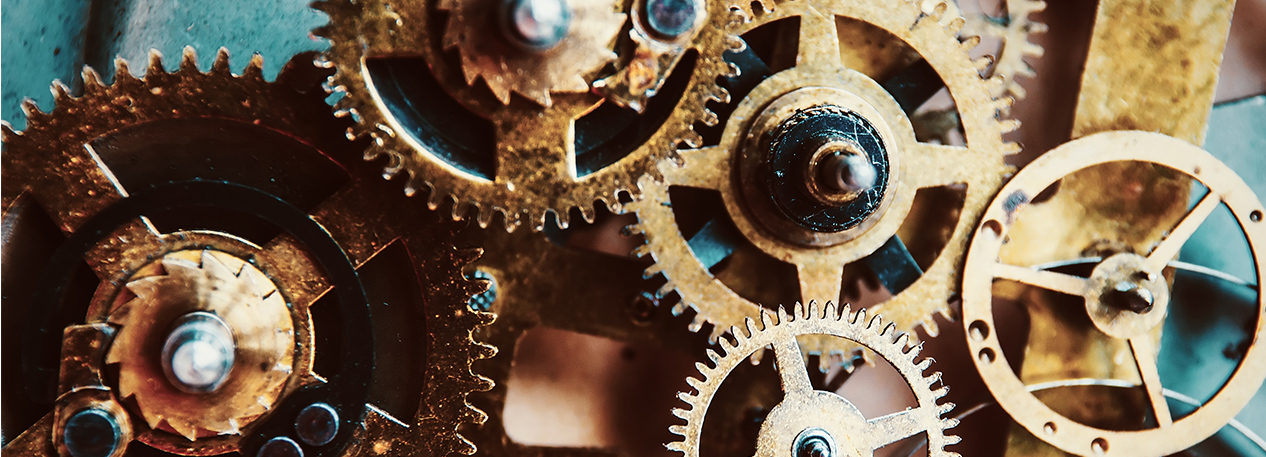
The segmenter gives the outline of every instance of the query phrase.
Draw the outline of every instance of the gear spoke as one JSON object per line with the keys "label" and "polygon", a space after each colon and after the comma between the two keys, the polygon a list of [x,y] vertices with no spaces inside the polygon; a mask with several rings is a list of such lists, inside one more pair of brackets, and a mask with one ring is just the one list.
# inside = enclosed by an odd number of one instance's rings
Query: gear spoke
{"label": "gear spoke", "polygon": [[1168,234],[1147,257],[1147,268],[1151,271],[1159,271],[1164,268],[1167,263],[1177,256],[1182,246],[1221,203],[1221,199],[1212,192],[1208,192],[1195,206]]}
{"label": "gear spoke", "polygon": [[868,420],[869,430],[867,434],[869,449],[874,450],[925,431],[925,424],[936,421],[934,407],[922,406]]}
{"label": "gear spoke", "polygon": [[782,390],[788,396],[806,396],[814,391],[799,344],[794,336],[782,340],[773,344],[777,367],[781,380]]}
{"label": "gear spoke", "polygon": [[943,186],[960,183],[971,183],[974,176],[980,173],[979,163],[988,160],[987,154],[981,151],[957,146],[918,142],[910,145],[905,156],[907,162],[903,164],[902,179],[911,186],[918,189]]}
{"label": "gear spoke", "polygon": [[812,301],[823,302],[834,302],[839,301],[843,276],[844,264],[825,256],[819,256],[797,265],[801,294],[801,303],[808,303]]}
{"label": "gear spoke", "polygon": [[1173,425],[1173,419],[1164,395],[1164,390],[1161,383],[1157,363],[1158,352],[1149,334],[1145,334],[1129,339],[1129,343],[1145,389],[1157,420],[1160,427],[1165,428]]}
{"label": "gear spoke", "polygon": [[114,278],[123,272],[130,271],[136,267],[132,262],[144,262],[143,258],[138,259],[133,257],[142,252],[158,252],[163,243],[162,237],[146,218],[141,217],[121,227],[109,236],[102,238],[101,242],[85,254],[85,259],[98,277],[104,280],[108,280]]}
{"label": "gear spoke", "polygon": [[1086,279],[1079,277],[1047,270],[1043,270],[1000,263],[996,263],[993,268],[993,273],[996,278],[1010,280],[1074,296],[1083,296],[1089,289],[1090,285]]}
{"label": "gear spoke", "polygon": [[662,167],[666,180],[674,185],[719,191],[727,180],[730,168],[728,160],[730,156],[726,151],[716,146],[705,147],[705,148],[679,151],[687,166],[683,167],[667,164]]}
{"label": "gear spoke", "polygon": [[294,307],[311,305],[333,287],[308,256],[305,246],[298,240],[287,234],[282,234],[268,243],[263,249],[262,256],[268,259],[269,263],[276,267],[276,271],[272,272],[277,282],[286,284],[287,301]]}
{"label": "gear spoke", "polygon": [[839,67],[840,59],[839,41],[833,15],[825,14],[810,6],[800,17],[800,21],[798,45],[797,66],[806,66],[814,68],[824,68],[834,71]]}

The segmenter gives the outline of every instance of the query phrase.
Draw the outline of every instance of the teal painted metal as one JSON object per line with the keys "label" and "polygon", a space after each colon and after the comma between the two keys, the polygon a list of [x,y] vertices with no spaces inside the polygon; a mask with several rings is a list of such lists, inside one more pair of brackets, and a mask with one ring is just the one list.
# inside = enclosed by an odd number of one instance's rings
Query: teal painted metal
{"label": "teal painted metal", "polygon": [[150,49],[157,49],[164,57],[165,68],[174,71],[186,44],[195,48],[201,68],[209,68],[220,46],[229,49],[231,67],[238,71],[246,65],[252,54],[259,53],[265,57],[265,77],[272,79],[291,56],[308,50],[324,50],[328,44],[309,35],[312,29],[329,21],[324,14],[309,8],[307,0],[3,0],[0,10],[4,50],[0,83],[3,87],[2,118],[20,129],[25,126],[25,117],[19,108],[21,100],[32,97],[44,111],[53,108],[49,84],[55,79],[61,80],[77,92],[81,89],[80,71],[83,65],[92,66],[109,80],[116,56],[126,59],[134,73],[141,74],[145,69]]}

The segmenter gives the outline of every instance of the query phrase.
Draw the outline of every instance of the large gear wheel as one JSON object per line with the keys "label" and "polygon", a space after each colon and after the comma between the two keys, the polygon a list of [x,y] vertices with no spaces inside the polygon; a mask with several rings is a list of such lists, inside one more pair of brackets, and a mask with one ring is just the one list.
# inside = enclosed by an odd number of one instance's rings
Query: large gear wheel
{"label": "large gear wheel", "polygon": [[[732,327],[726,337],[719,338],[720,352],[709,350],[710,364],[698,363],[701,377],[686,379],[694,391],[679,394],[686,407],[674,409],[673,414],[687,423],[670,428],[683,440],[667,444],[668,448],[689,457],[705,454],[700,445],[704,424],[711,402],[731,372],[759,351],[772,346],[781,381],[783,399],[761,422],[755,455],[763,457],[817,455],[872,456],[877,449],[917,434],[926,433],[928,456],[957,456],[944,448],[959,441],[958,437],[944,433],[957,424],[957,420],[944,416],[955,407],[952,403],[939,404],[938,400],[948,393],[948,387],[939,387],[940,373],[925,374],[931,365],[931,359],[918,360],[919,348],[909,346],[908,334],[898,333],[892,323],[885,324],[878,314],[868,320],[864,309],[854,313],[846,306],[839,310],[830,302],[821,308],[815,302],[805,305],[797,304],[790,313],[780,307],[777,312],[761,311],[758,322],[748,317],[742,327]],[[798,338],[810,334],[847,339],[873,351],[896,368],[912,391],[917,403],[917,407],[875,418],[867,418],[849,401],[833,392],[814,390]]]}
{"label": "large gear wheel", "polygon": [[[313,32],[332,41],[327,58],[338,69],[331,86],[347,94],[338,104],[339,112],[359,119],[349,134],[374,138],[366,154],[369,158],[389,156],[386,175],[407,174],[406,194],[424,193],[431,209],[453,199],[454,218],[465,217],[473,205],[479,225],[487,226],[499,212],[508,231],[526,221],[534,230],[542,230],[551,214],[564,229],[575,209],[587,220],[594,218],[596,201],[617,212],[628,197],[636,197],[638,179],[646,174],[659,179],[657,163],[677,159],[677,144],[700,145],[700,136],[693,131],[694,123],[715,124],[716,117],[704,104],[729,101],[727,92],[716,85],[716,77],[729,74],[730,68],[712,49],[725,47],[725,35],[720,31],[732,14],[720,4],[709,5],[707,23],[682,49],[695,57],[681,59],[650,103],[638,110],[623,107],[592,93],[555,95],[547,107],[511,97],[507,106],[481,87],[467,85],[460,63],[448,57],[440,32],[442,15],[435,1],[402,2],[331,0],[314,3],[330,16],[330,24]],[[545,75],[529,72],[524,77],[535,78]]]}
{"label": "large gear wheel", "polygon": [[[999,118],[1011,100],[991,95],[1005,82],[999,75],[985,80],[978,74],[990,59],[971,60],[968,55],[978,38],[956,39],[962,18],[942,25],[943,4],[928,15],[914,2],[793,1],[774,4],[735,5],[753,19],[726,30],[735,37],[781,20],[798,21],[798,47],[792,67],[769,75],[757,57],[741,57],[742,74],[757,80],[731,81],[732,87],[747,84],[751,91],[734,107],[716,145],[682,152],[685,167],[664,166],[665,183],[641,182],[645,198],[630,205],[640,219],[633,230],[647,237],[635,254],[656,259],[646,275],[661,274],[668,280],[660,295],[675,291],[682,299],[675,312],[691,307],[698,311],[698,325],[706,321],[722,329],[758,315],[769,298],[757,299],[737,288],[765,280],[772,268],[749,269],[726,282],[723,273],[711,271],[727,256],[756,252],[797,270],[800,301],[839,301],[845,274],[868,264],[895,296],[871,308],[911,327],[922,325],[929,335],[937,335],[934,314],[949,316],[958,288],[958,267],[977,216],[1009,172],[1003,158],[1019,149],[1001,138],[1019,123]],[[838,17],[861,21],[883,30],[912,47],[925,60],[881,83],[839,64]],[[910,211],[917,191],[965,184],[961,208],[943,237],[943,248],[925,268],[915,265],[896,234]],[[907,90],[929,74],[941,79],[960,110],[966,147],[918,142],[908,115],[938,88]],[[682,226],[672,188],[701,189],[720,194],[725,210],[705,209],[712,217],[702,228]],[[862,156],[859,178],[869,173],[872,186],[850,190],[843,174]],[[806,351],[819,353],[850,348],[805,343]]]}
{"label": "large gear wheel", "polygon": [[[1200,225],[1222,204],[1228,208],[1245,235],[1251,252],[1255,284],[1266,282],[1263,242],[1266,238],[1262,202],[1236,173],[1199,147],[1163,134],[1133,131],[1116,131],[1090,135],[1063,145],[1038,158],[1010,180],[986,210],[972,242],[963,271],[963,321],[976,368],[992,394],[1011,417],[1034,436],[1067,452],[1083,456],[1174,455],[1215,434],[1248,404],[1266,379],[1266,354],[1257,338],[1247,345],[1237,367],[1210,397],[1189,408],[1171,411],[1158,363],[1160,334],[1169,311],[1172,273],[1168,265]],[[1000,279],[1084,299],[1073,310],[1092,332],[1104,334],[1120,345],[1118,363],[1123,378],[1145,392],[1149,412],[1128,429],[1103,429],[1083,422],[1049,406],[1027,388],[1011,365],[999,342],[999,328],[994,319],[995,282]],[[1161,235],[1148,253],[1121,252],[1105,254],[1087,277],[1004,261],[1009,237],[1022,246],[1042,228],[1024,224],[1025,209],[1038,209],[1039,204],[1030,202],[1069,175],[1093,167],[1122,164],[1155,166],[1162,179],[1143,187],[1125,203],[1115,202],[1111,205],[1135,205],[1153,200],[1167,202],[1186,194],[1186,178],[1197,180],[1209,190],[1172,226],[1119,225],[1118,230]],[[1258,290],[1246,334],[1259,336],[1266,332],[1266,299]],[[1074,190],[1061,190],[1087,200],[1094,197]]]}
{"label": "large gear wheel", "polygon": [[472,331],[493,321],[490,314],[467,310],[466,301],[482,288],[460,272],[480,251],[454,248],[453,239],[460,225],[408,204],[361,154],[363,143],[349,141],[343,133],[350,123],[330,114],[321,85],[331,72],[312,65],[315,53],[296,55],[273,83],[262,78],[263,59],[256,55],[240,76],[230,73],[228,53],[221,49],[209,73],[198,70],[193,49],[187,47],[177,72],[167,73],[156,51],[141,79],[120,59],[111,85],[86,67],[84,94],[75,98],[60,82],[53,85],[57,106],[47,114],[27,102],[28,128],[20,133],[3,126],[4,258],[33,272],[6,268],[5,331],[23,335],[21,346],[5,344],[6,360],[23,360],[22,382],[5,383],[6,413],[24,416],[26,430],[5,443],[5,455],[84,455],[71,447],[107,445],[108,456],[143,446],[178,455],[258,454],[264,447],[300,450],[309,456],[421,452],[435,457],[474,451],[456,432],[459,425],[486,417],[465,401],[467,393],[490,389],[491,381],[471,373],[471,361],[491,356],[496,349],[473,341]]}

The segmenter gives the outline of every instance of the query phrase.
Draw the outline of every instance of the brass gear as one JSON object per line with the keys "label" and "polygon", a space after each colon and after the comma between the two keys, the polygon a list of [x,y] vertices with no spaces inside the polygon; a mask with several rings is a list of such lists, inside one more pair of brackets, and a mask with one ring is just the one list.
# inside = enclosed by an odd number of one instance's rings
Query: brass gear
{"label": "brass gear", "polygon": [[[1090,135],[1057,147],[1025,167],[1011,179],[985,211],[966,258],[963,276],[963,322],[975,366],[992,394],[1011,417],[1034,436],[1066,452],[1083,456],[1175,455],[1213,435],[1247,405],[1266,379],[1266,352],[1257,341],[1247,347],[1234,373],[1210,398],[1182,417],[1171,416],[1157,365],[1160,331],[1167,314],[1170,286],[1164,271],[1183,245],[1220,204],[1227,206],[1248,240],[1258,285],[1266,281],[1262,202],[1235,172],[1205,151],[1182,140],[1156,133],[1135,131],[1114,131]],[[1146,391],[1152,415],[1139,429],[1107,430],[1080,423],[1053,409],[1028,390],[1002,351],[993,312],[994,282],[997,278],[1085,299],[1085,320],[1132,355],[1133,368],[1126,363],[1120,370]],[[1188,177],[1200,181],[1209,191],[1195,206],[1171,225],[1163,215],[1147,220],[1158,225],[1104,221],[1101,227],[1083,227],[1093,233],[1111,227],[1124,231],[1162,235],[1145,256],[1128,251],[1103,258],[1087,278],[1007,261],[1006,240],[1013,236],[1022,247],[1038,228],[1022,225],[1026,209],[1040,210],[1040,205],[1028,203],[1065,177],[1095,165],[1144,164],[1168,169],[1165,178],[1144,188],[1148,192],[1134,198],[1134,202],[1155,199],[1166,202],[1185,197]],[[1266,298],[1258,293],[1255,326],[1246,330],[1249,335],[1266,333]],[[1116,293],[1129,293],[1123,303],[1112,304]]]}
{"label": "brass gear", "polygon": [[[799,64],[763,80],[737,105],[717,146],[682,151],[684,167],[663,166],[665,182],[642,181],[643,199],[628,206],[638,214],[638,225],[630,229],[645,236],[647,242],[633,252],[656,260],[646,275],[662,274],[668,281],[658,294],[678,293],[682,300],[673,311],[679,313],[690,307],[698,311],[696,327],[708,321],[719,330],[759,315],[762,305],[741,295],[714,275],[691,247],[676,220],[669,187],[680,186],[719,192],[738,233],[730,237],[752,245],[775,259],[798,267],[801,301],[839,300],[844,267],[873,253],[891,239],[909,211],[916,190],[962,183],[966,184],[962,208],[941,252],[916,281],[888,300],[871,308],[911,327],[922,326],[930,336],[938,333],[933,317],[937,313],[952,319],[950,305],[958,289],[958,270],[971,227],[1010,169],[1003,161],[1019,147],[1003,140],[1001,134],[1019,127],[1017,121],[1000,119],[1011,98],[990,95],[1005,83],[999,75],[985,80],[978,74],[990,59],[969,60],[968,52],[980,41],[974,37],[956,39],[961,17],[941,24],[944,5],[927,14],[913,1],[818,2],[794,1],[778,3],[754,12],[745,5],[734,6],[755,20],[736,24],[726,32],[737,36],[780,19],[799,18]],[[758,122],[763,110],[791,111],[820,101],[832,96],[864,116],[881,121],[875,124],[884,142],[895,144],[901,162],[878,215],[856,227],[837,233],[805,232],[778,216],[757,218],[750,202],[754,186],[735,177],[743,166],[745,142],[762,135],[746,124]],[[961,114],[967,147],[916,142],[909,118],[890,94],[875,81],[853,70],[837,68],[836,16],[860,20],[882,29],[913,47],[945,83]],[[805,351],[823,354],[853,347],[805,342]],[[770,219],[779,223],[777,230],[765,225]],[[795,231],[797,240],[783,235]],[[745,277],[739,283],[760,279]]]}
{"label": "brass gear", "polygon": [[[908,334],[898,333],[895,326],[876,315],[868,320],[864,308],[854,314],[847,305],[838,311],[831,302],[820,308],[815,302],[805,305],[797,304],[790,313],[780,307],[775,314],[769,310],[760,311],[759,322],[747,317],[742,327],[732,327],[726,336],[719,338],[720,352],[708,350],[709,364],[697,363],[701,378],[688,378],[687,382],[694,391],[678,394],[687,407],[674,409],[673,414],[687,423],[669,428],[683,440],[669,443],[667,447],[689,457],[697,457],[703,453],[700,447],[704,422],[713,398],[732,371],[760,351],[772,346],[782,385],[783,399],[762,422],[755,455],[763,457],[809,455],[796,452],[801,437],[811,431],[818,431],[821,439],[829,443],[832,452],[818,455],[871,456],[876,449],[920,433],[926,433],[928,456],[957,456],[944,448],[959,442],[958,437],[944,433],[959,422],[946,416],[955,406],[951,403],[938,404],[938,400],[948,394],[948,387],[935,387],[940,381],[940,372],[924,376],[933,361],[929,358],[916,361],[921,347],[910,347]],[[813,389],[798,338],[810,334],[843,338],[870,349],[892,365],[902,376],[914,394],[917,404],[915,408],[875,418],[865,418],[850,401],[832,392]]]}
{"label": "brass gear", "polygon": [[497,33],[497,18],[502,0],[440,0],[438,8],[450,13],[442,42],[446,49],[457,48],[461,56],[462,70],[468,84],[473,84],[477,78],[483,78],[501,104],[509,104],[511,92],[519,93],[543,107],[551,106],[550,92],[582,93],[590,90],[589,81],[585,78],[617,58],[611,47],[626,18],[624,14],[617,11],[618,5],[589,1],[576,1],[567,36],[550,49],[539,52],[518,49]]}
{"label": "brass gear", "polygon": [[[731,71],[719,55],[727,40],[720,30],[732,13],[718,5],[709,5],[709,22],[687,47],[700,56],[688,64],[678,64],[666,87],[640,115],[594,94],[557,94],[548,108],[512,99],[507,106],[477,86],[467,85],[458,64],[445,57],[436,11],[430,2],[324,0],[313,5],[330,16],[330,23],[313,32],[332,41],[326,57],[337,70],[330,86],[347,94],[337,103],[338,113],[359,119],[349,135],[374,138],[366,153],[367,158],[389,157],[385,175],[408,174],[405,194],[430,193],[425,202],[433,209],[452,199],[454,218],[465,218],[473,205],[475,220],[484,227],[500,212],[509,231],[526,221],[535,230],[542,230],[550,213],[556,217],[560,227],[568,227],[571,210],[577,210],[589,222],[595,215],[595,201],[619,212],[624,198],[637,197],[637,180],[645,174],[659,179],[657,163],[677,159],[678,144],[700,145],[700,136],[692,130],[695,123],[713,124],[717,119],[704,103],[729,101],[727,92],[716,85],[716,78]],[[582,137],[578,124],[609,127],[608,132]],[[426,90],[407,92],[422,80],[429,81]],[[442,129],[435,123],[452,122],[462,120]],[[418,111],[437,105],[436,112]]]}
{"label": "brass gear", "polygon": [[[127,292],[119,295],[107,321],[119,328],[106,356],[106,363],[118,365],[119,372],[118,396],[135,402],[137,411],[150,428],[175,432],[191,442],[209,435],[236,435],[253,420],[269,411],[280,396],[294,367],[295,329],[283,295],[264,273],[240,258],[214,250],[183,250],[169,253],[145,266],[125,283]],[[236,353],[234,365],[240,366],[213,392],[193,393],[183,392],[171,383],[151,382],[163,378],[163,365],[149,355],[162,347],[164,334],[152,330],[156,323],[171,322],[185,314],[196,312],[210,313],[219,317],[233,333]]]}
{"label": "brass gear", "polygon": [[[31,353],[53,355],[44,346],[60,346],[62,326],[79,322],[107,329],[107,320],[124,324],[113,361],[126,362],[131,329],[162,329],[163,324],[131,325],[130,320],[145,313],[145,303],[172,305],[171,295],[152,303],[143,292],[133,301],[126,286],[142,287],[158,266],[187,253],[249,262],[256,286],[266,280],[275,285],[295,334],[289,354],[293,364],[275,406],[262,413],[254,406],[212,415],[198,427],[215,433],[188,435],[190,421],[170,424],[179,434],[132,423],[136,439],[159,450],[184,455],[216,455],[237,450],[249,455],[280,427],[295,428],[296,396],[341,404],[318,393],[362,383],[366,393],[348,392],[335,441],[349,454],[371,454],[387,448],[439,456],[473,452],[473,447],[456,433],[459,424],[484,421],[485,415],[465,402],[467,393],[490,389],[490,381],[471,372],[471,361],[494,355],[496,349],[473,341],[472,331],[493,321],[492,314],[468,311],[464,304],[482,286],[463,277],[460,270],[479,255],[479,249],[455,249],[452,241],[458,226],[405,201],[361,154],[363,144],[350,141],[343,133],[351,123],[330,115],[321,84],[332,72],[313,66],[314,52],[295,56],[272,83],[262,77],[263,58],[255,54],[240,76],[231,73],[227,51],[221,49],[209,72],[199,71],[193,49],[186,47],[178,72],[165,72],[159,53],[153,52],[144,78],[133,77],[125,60],[117,60],[113,84],[105,84],[93,69],[84,68],[84,94],[75,98],[62,83],[52,85],[57,106],[46,114],[29,101],[24,104],[29,128],[19,132],[3,125],[3,209],[5,253],[25,244],[11,235],[26,232],[46,215],[57,235],[86,236],[94,243],[79,257],[97,276],[91,302],[46,306],[52,331],[35,330]],[[347,360],[328,372],[316,373],[316,328],[308,307],[323,297],[336,299],[327,306],[341,306],[345,297],[373,297],[375,289],[361,289],[361,271],[395,246],[407,252],[406,276],[418,280],[418,299],[407,307],[425,339],[423,355],[407,364],[426,368],[409,387],[421,396],[414,417],[395,417],[367,402],[369,379],[382,361]],[[293,215],[321,244],[314,248],[267,213],[258,224],[237,225],[250,204],[231,197],[216,201],[212,188],[259,196]],[[174,200],[171,190],[190,189],[186,195],[217,202],[190,212],[140,208],[131,222],[101,234],[98,220],[148,202]],[[56,409],[5,445],[5,454],[55,455],[56,434],[49,440]],[[33,357],[24,368],[28,391],[44,406],[57,394],[78,395],[78,391],[55,392],[57,371]],[[100,358],[84,352],[62,360],[80,361],[101,380],[106,357],[101,343],[95,343]],[[344,337],[346,343],[323,348],[322,355],[354,357],[364,342]],[[120,388],[106,381],[92,401],[126,405]],[[361,320],[374,333],[370,313],[324,318],[342,333],[351,329],[344,322]],[[235,433],[218,418],[259,416]],[[128,407],[132,414],[152,419],[157,408],[147,404],[143,412]],[[28,263],[38,268],[51,260],[34,253]],[[11,302],[6,290],[5,306],[36,307],[31,303]],[[58,293],[32,284],[29,294]],[[135,383],[130,390],[139,399],[145,384]],[[231,401],[218,406],[242,406],[246,403]],[[272,391],[261,391],[263,404]]]}

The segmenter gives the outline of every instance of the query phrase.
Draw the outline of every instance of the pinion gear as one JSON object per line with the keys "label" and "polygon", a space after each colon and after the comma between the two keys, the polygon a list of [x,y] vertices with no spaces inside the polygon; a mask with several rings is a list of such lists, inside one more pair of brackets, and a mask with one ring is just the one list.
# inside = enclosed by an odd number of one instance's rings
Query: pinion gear
{"label": "pinion gear", "polygon": [[359,119],[349,135],[374,138],[366,154],[367,158],[390,157],[385,175],[408,174],[405,194],[428,193],[427,204],[433,209],[452,199],[454,218],[467,217],[473,205],[477,222],[484,227],[500,212],[509,231],[526,221],[535,230],[542,230],[550,213],[565,228],[574,209],[591,222],[597,201],[618,213],[625,199],[637,196],[637,180],[645,174],[659,180],[658,163],[677,158],[677,145],[700,146],[700,137],[694,130],[695,123],[714,124],[717,118],[704,104],[729,101],[728,93],[716,85],[716,77],[729,74],[730,66],[719,57],[727,40],[720,30],[732,15],[721,3],[710,4],[709,23],[689,46],[699,57],[679,64],[664,88],[641,114],[605,101],[596,94],[558,94],[546,108],[512,99],[507,106],[479,87],[467,85],[462,70],[444,57],[444,42],[427,31],[436,30],[434,12],[423,0],[406,2],[323,0],[313,5],[328,14],[331,22],[313,32],[332,41],[326,57],[337,70],[330,86],[348,94],[337,103],[338,112]]}
{"label": "pinion gear", "polygon": [[[958,289],[958,270],[970,232],[985,204],[1009,172],[1005,157],[1018,151],[1018,145],[1003,141],[1002,134],[1018,128],[1018,122],[999,118],[1012,99],[992,96],[1006,83],[1000,74],[984,80],[978,73],[992,61],[988,57],[972,61],[967,53],[980,42],[978,37],[956,38],[964,20],[956,18],[943,25],[944,4],[926,14],[914,1],[834,1],[818,2],[796,1],[765,5],[754,11],[745,4],[733,6],[754,19],[727,29],[734,37],[783,19],[799,19],[797,65],[762,79],[735,107],[716,146],[683,151],[684,167],[664,166],[665,183],[642,181],[643,199],[629,206],[638,214],[638,224],[630,229],[646,236],[646,244],[633,251],[638,256],[651,256],[656,262],[645,275],[661,274],[668,280],[658,295],[676,292],[682,297],[674,312],[690,307],[698,311],[697,327],[708,321],[723,329],[761,313],[761,304],[733,287],[759,282],[771,269],[762,267],[723,283],[724,266],[717,263],[729,254],[755,251],[796,268],[802,301],[839,299],[846,267],[853,275],[867,257],[900,241],[895,235],[909,213],[917,190],[965,185],[962,207],[941,251],[912,283],[891,287],[894,296],[872,308],[912,328],[922,325],[930,336],[938,334],[933,315],[940,314],[952,319],[950,305]],[[860,226],[840,232],[807,231],[780,213],[760,210],[754,202],[765,197],[751,193],[760,187],[739,177],[747,156],[756,155],[754,143],[763,133],[749,126],[769,106],[809,107],[827,95],[852,104],[855,111],[867,114],[893,152],[886,153],[894,163],[883,207]],[[868,23],[909,44],[940,78],[959,107],[966,147],[917,142],[907,114],[914,108],[898,102],[885,86],[856,71],[839,68],[839,43],[836,33],[837,16]],[[725,210],[716,210],[707,225],[693,234],[682,232],[670,187],[696,188],[720,194]],[[852,350],[852,346],[807,342],[805,351],[821,353]],[[899,264],[905,271],[920,269],[909,261]],[[714,246],[707,253],[695,247]]]}
{"label": "pinion gear", "polygon": [[[403,245],[408,253],[408,269],[420,283],[414,316],[427,339],[425,357],[408,363],[425,366],[425,375],[417,377],[420,404],[414,417],[396,417],[364,401],[341,412],[353,422],[338,435],[348,453],[369,453],[387,446],[437,456],[473,452],[473,447],[457,434],[457,426],[487,417],[466,402],[466,394],[491,388],[490,381],[471,372],[471,361],[494,355],[496,349],[473,341],[472,331],[493,321],[492,314],[468,311],[464,304],[482,286],[463,277],[460,270],[479,255],[478,249],[456,249],[452,243],[458,226],[410,204],[379,176],[378,165],[363,160],[362,147],[342,134],[351,124],[330,114],[321,84],[333,72],[313,66],[314,52],[295,56],[272,83],[262,77],[263,58],[256,54],[239,77],[230,71],[228,52],[221,49],[209,73],[198,70],[193,48],[186,48],[178,72],[165,72],[159,53],[153,52],[144,78],[133,76],[125,60],[117,60],[113,84],[105,84],[93,69],[84,68],[84,94],[75,98],[62,83],[53,83],[56,107],[48,114],[26,101],[28,128],[20,132],[3,125],[3,205],[6,249],[25,242],[9,237],[46,216],[61,233],[72,236],[92,221],[137,197],[184,179],[206,187],[249,189],[300,213],[304,224],[318,227],[337,252],[336,260],[358,270],[392,245]],[[323,296],[364,289],[360,285],[341,282],[316,261],[316,249],[262,221],[268,228],[238,224],[243,218],[237,200],[228,199],[190,214],[151,211],[103,236],[81,256],[100,281],[85,314],[58,316],[70,322],[127,322],[152,305],[169,306],[172,291],[160,284],[183,271],[180,264],[165,261],[167,276],[138,273],[157,259],[187,251],[247,260],[260,272],[251,281],[273,283],[277,289],[264,300],[285,299],[286,318],[294,330],[292,372],[286,376],[277,404],[285,404],[292,392],[332,384],[340,374],[314,373],[314,326],[308,307]],[[248,405],[195,427],[212,432],[210,436],[163,418],[180,434],[140,427],[135,439],[163,451],[186,455],[210,455],[239,451],[253,455],[241,446],[284,409],[279,406],[261,414],[257,406]],[[5,449],[32,455],[56,455],[46,428],[55,415],[48,414]],[[130,393],[140,400],[145,384],[130,384],[126,393],[115,387],[113,397]],[[126,283],[140,296],[123,307],[127,315],[110,313],[129,298]],[[129,351],[124,342],[112,361],[124,363]],[[152,420],[156,407],[148,404],[138,414]],[[219,419],[258,416],[252,424]],[[323,350],[326,355],[354,345],[350,343]],[[105,364],[84,354],[85,363]],[[243,434],[222,435],[237,426]],[[240,279],[229,272],[216,277]]]}
{"label": "pinion gear", "polygon": [[[731,327],[727,335],[719,339],[719,351],[708,350],[709,363],[697,363],[701,377],[686,379],[694,391],[678,394],[687,407],[674,409],[673,414],[687,423],[670,427],[671,432],[682,437],[681,441],[668,443],[667,447],[689,457],[696,457],[704,453],[700,448],[703,426],[711,401],[731,372],[759,351],[772,346],[784,396],[761,424],[755,455],[763,457],[805,455],[797,452],[797,437],[813,430],[834,449],[829,455],[868,456],[879,448],[920,433],[926,433],[928,456],[958,456],[944,448],[959,442],[959,437],[944,433],[958,424],[956,419],[945,417],[955,405],[937,402],[948,393],[948,387],[935,387],[940,381],[940,372],[924,376],[933,361],[929,358],[916,361],[921,347],[910,347],[908,334],[896,332],[896,325],[884,323],[878,314],[868,320],[864,308],[853,314],[847,305],[838,311],[831,302],[822,307],[812,302],[807,305],[796,304],[791,313],[780,307],[776,314],[767,310],[760,312],[759,321],[748,317],[741,327]],[[813,389],[798,340],[799,336],[811,334],[846,339],[871,350],[895,367],[913,392],[917,404],[915,408],[876,418],[867,418],[848,400],[832,392]]]}

